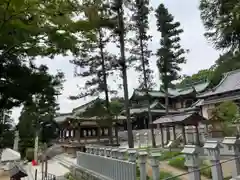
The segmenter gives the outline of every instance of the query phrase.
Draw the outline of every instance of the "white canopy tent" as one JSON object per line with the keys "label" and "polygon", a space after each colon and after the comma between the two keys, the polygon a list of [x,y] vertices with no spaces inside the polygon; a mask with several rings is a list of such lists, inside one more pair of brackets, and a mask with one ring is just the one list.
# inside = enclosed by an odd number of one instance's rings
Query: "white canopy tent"
{"label": "white canopy tent", "polygon": [[18,161],[22,158],[21,157],[20,153],[9,148],[5,148],[7,149],[4,149],[1,155],[1,162],[5,162]]}

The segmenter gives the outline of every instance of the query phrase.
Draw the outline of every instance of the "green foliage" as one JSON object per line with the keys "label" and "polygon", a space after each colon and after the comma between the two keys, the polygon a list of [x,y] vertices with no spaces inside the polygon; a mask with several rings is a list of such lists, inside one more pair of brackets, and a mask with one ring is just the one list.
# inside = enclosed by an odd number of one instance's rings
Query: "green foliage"
{"label": "green foliage", "polygon": [[181,82],[174,85],[179,88],[183,88],[187,86],[192,85],[192,84],[201,82],[210,80],[211,79],[213,74],[213,70],[211,68],[209,69],[205,69],[201,70],[196,73],[191,75],[192,76],[184,75],[182,78]]}
{"label": "green foliage", "polygon": [[[160,180],[163,180],[174,176],[174,175],[168,172],[165,172],[160,170]],[[180,180],[180,179],[176,177],[177,178],[170,178],[173,180]]]}
{"label": "green foliage", "polygon": [[163,152],[162,152],[160,157],[159,160],[161,161],[168,160],[181,154],[181,152],[173,151],[165,151]]}
{"label": "green foliage", "polygon": [[34,148],[27,148],[26,151],[26,158],[28,161],[32,161],[34,158]]}
{"label": "green foliage", "polygon": [[[160,172],[160,180],[163,180],[167,178],[173,177],[174,175],[168,172],[166,172],[162,170]],[[138,166],[137,165],[137,169],[136,174],[137,180],[140,180],[140,170]],[[147,180],[152,180],[152,177],[147,176]],[[174,180],[181,180],[178,178],[171,178]]]}
{"label": "green foliage", "polygon": [[213,115],[212,118],[213,120],[217,120],[225,122],[232,123],[239,119],[239,109],[237,105],[232,101],[226,101],[224,102],[223,102],[216,107],[214,109],[212,115]]}
{"label": "green foliage", "polygon": [[204,69],[190,76],[184,76],[181,81],[181,82],[176,84],[177,87],[186,87],[184,86],[189,85],[202,81],[206,81],[206,80],[210,81],[210,87],[214,87],[219,84],[219,83],[224,76],[224,73],[235,70],[240,69],[240,60],[239,62],[240,57],[240,53],[236,52],[237,53],[228,52],[222,55],[216,60],[214,65],[208,69]]}
{"label": "green foliage", "polygon": [[[186,170],[186,172],[188,168],[186,167],[184,163],[185,163],[185,157],[181,156],[177,157],[176,157],[170,160],[168,164],[169,164],[169,165],[182,170]],[[212,178],[211,172],[211,168],[209,167],[209,163],[208,165],[204,160],[201,160],[200,167],[201,170],[200,171],[201,174],[209,178]]]}
{"label": "green foliage", "polygon": [[134,62],[134,67],[140,74],[139,80],[140,84],[139,89],[152,89],[155,84],[154,85],[153,78],[153,72],[150,68],[149,65],[149,61],[152,54],[151,50],[149,50],[148,45],[148,44],[151,40],[152,37],[148,35],[149,26],[148,17],[149,19],[150,9],[149,0],[134,0],[136,1],[131,1],[131,8],[132,16],[131,18],[132,22],[131,31],[132,29],[134,35],[133,37],[129,39],[129,41],[131,45],[129,61],[132,63]]}
{"label": "green foliage", "polygon": [[[62,88],[63,79],[64,77],[62,73],[60,72],[55,75],[48,74],[48,70],[45,66],[41,66],[39,69],[37,78],[39,83],[43,83],[42,84],[41,92],[33,96],[29,101],[25,102],[20,116],[18,126],[20,139],[20,149],[23,154],[27,147],[33,147],[34,143],[34,139],[36,135],[36,131],[40,133],[40,141],[48,143],[52,139],[56,137],[56,131],[57,127],[56,123],[54,123],[53,119],[55,115],[57,110],[58,110],[57,97],[59,95]],[[28,131],[25,130],[28,129]]]}
{"label": "green foliage", "polygon": [[10,117],[11,113],[11,111],[2,110],[1,112],[0,110],[0,149],[8,147],[11,148],[13,147],[14,138],[14,134],[13,121]]}
{"label": "green foliage", "polygon": [[216,61],[214,67],[214,72],[212,76],[211,81],[213,85],[217,85],[223,77],[224,73],[235,70],[240,69],[240,53],[237,52],[237,53],[228,52],[220,56]]}
{"label": "green foliage", "polygon": [[66,1],[60,0],[41,1],[35,0],[5,0],[0,5],[0,70],[0,93],[1,97],[0,102],[0,109],[10,109],[13,107],[18,106],[27,101],[31,101],[33,95],[42,93],[43,87],[42,80],[37,69],[33,64],[33,59],[38,56],[44,56],[53,57],[58,54],[65,55],[70,52],[75,55],[82,51],[80,51],[82,41],[79,41],[79,37],[86,37],[90,39],[95,39],[91,30],[96,28],[100,24],[97,24],[95,19],[88,19],[81,15],[81,18],[76,19],[75,16],[87,9],[83,4],[76,0],[70,0]]}
{"label": "green foliage", "polygon": [[184,165],[185,161],[185,157],[181,156],[177,157],[176,157],[170,160],[168,164],[179,169],[186,170],[187,170],[187,167]]}
{"label": "green foliage", "polygon": [[181,69],[179,65],[185,63],[186,61],[186,57],[185,59],[184,55],[187,51],[182,48],[181,49],[180,40],[181,40],[179,35],[184,32],[183,31],[180,27],[180,23],[178,22],[174,22],[174,17],[169,13],[167,8],[162,4],[160,4],[156,10],[157,26],[158,31],[161,32],[161,38],[160,42],[161,48],[158,49],[156,55],[158,59],[157,60],[157,64],[159,71],[161,79],[163,83],[164,90],[167,91],[168,87],[169,84],[173,81],[179,79],[179,72]]}
{"label": "green foliage", "polygon": [[73,177],[72,173],[67,173],[64,177],[68,180],[75,180],[74,175]]}
{"label": "green foliage", "polygon": [[0,4],[0,39],[1,41],[0,50],[3,50],[2,55],[12,52],[17,54],[34,57],[39,55],[48,56],[53,56],[56,54],[65,54],[69,50],[74,53],[78,53],[80,49],[78,38],[76,37],[74,33],[85,31],[90,31],[95,25],[88,20],[78,19],[77,21],[72,18],[77,15],[76,13],[84,12],[83,6],[76,0],[70,0],[66,1],[58,0],[43,1],[33,0],[6,0]]}
{"label": "green foliage", "polygon": [[[93,105],[88,107],[81,115],[81,116],[86,117],[91,117],[96,116],[102,118],[100,117],[104,117],[109,116],[109,115],[106,108],[105,103],[106,105],[105,100],[99,99],[97,99]],[[110,108],[110,116],[114,116],[119,115],[123,108],[123,103],[118,100],[114,100],[109,103]]]}
{"label": "green foliage", "polygon": [[204,35],[210,40],[211,40],[217,49],[227,50],[231,49],[232,50],[239,50],[240,28],[239,17],[240,19],[240,5],[239,0],[221,0],[223,1],[215,0],[210,1],[208,0],[201,0],[200,3],[201,18],[205,27],[207,31]]}

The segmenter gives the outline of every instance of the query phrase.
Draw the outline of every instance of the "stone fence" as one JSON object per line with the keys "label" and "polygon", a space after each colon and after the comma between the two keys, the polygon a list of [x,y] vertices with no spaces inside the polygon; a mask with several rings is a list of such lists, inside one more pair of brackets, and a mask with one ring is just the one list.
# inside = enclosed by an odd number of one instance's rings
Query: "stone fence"
{"label": "stone fence", "polygon": [[[86,146],[86,153],[78,152],[77,157],[77,165],[75,171],[76,175],[80,177],[84,180],[127,180],[137,180],[135,179],[146,180],[147,178],[147,167],[152,169],[152,180],[159,180],[161,172],[161,162],[159,162],[161,154],[161,149],[155,148],[150,149],[148,153],[142,149],[129,149],[102,147],[90,146]],[[200,154],[203,150],[207,152],[208,159],[210,160],[211,164],[208,168],[211,168],[212,180],[224,180],[222,167],[220,161],[220,144],[218,141],[210,140],[204,144],[203,149],[199,147],[194,145],[186,145],[182,151],[185,156],[185,165],[188,169],[187,175],[189,180],[201,180],[200,171]],[[222,143],[228,150],[229,156],[231,156],[228,161],[232,161],[234,165],[231,170],[232,170],[232,180],[237,180],[237,178],[240,174],[240,159],[239,161],[240,153],[240,140],[233,137],[225,137]],[[170,177],[169,180],[177,177]],[[139,170],[136,171],[137,166]],[[181,175],[177,176],[181,178]]]}

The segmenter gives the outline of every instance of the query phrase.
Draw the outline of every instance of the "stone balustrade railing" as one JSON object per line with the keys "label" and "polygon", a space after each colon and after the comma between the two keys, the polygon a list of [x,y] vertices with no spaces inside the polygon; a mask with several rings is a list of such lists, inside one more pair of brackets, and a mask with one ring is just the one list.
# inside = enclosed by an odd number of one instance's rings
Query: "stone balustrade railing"
{"label": "stone balustrade railing", "polygon": [[[132,180],[130,177],[133,175],[127,176],[126,173],[136,173],[132,167],[136,167],[134,166],[128,167],[128,163],[132,165],[135,164],[139,167],[140,175],[139,180],[147,180],[147,167],[152,169],[152,180],[159,180],[161,172],[161,163],[159,161],[161,154],[161,149],[155,148],[156,149],[151,149],[147,152],[141,149],[127,149],[121,148],[107,147],[87,146],[85,154],[89,155],[90,159],[85,155],[83,159],[83,154],[79,154],[77,160],[77,164],[81,166],[87,162],[88,164],[87,169],[94,174],[100,174],[107,179],[111,180]],[[186,145],[182,151],[185,156],[185,165],[188,169],[187,175],[189,180],[201,180],[200,169],[200,152],[203,150],[199,147],[194,145]],[[204,144],[203,148],[207,153],[207,159],[210,160],[211,164],[208,168],[210,167],[212,175],[212,180],[224,180],[222,167],[220,161],[220,145],[218,141],[210,140]],[[225,137],[222,143],[228,149],[230,160],[228,161],[232,161],[234,165],[231,170],[232,170],[232,180],[240,176],[240,140],[233,137]],[[101,162],[105,162],[103,163],[100,171],[96,167],[96,163],[101,166]],[[133,176],[133,180],[136,180],[136,176]],[[125,171],[127,166],[128,172]],[[169,179],[175,179],[175,177],[170,178]],[[121,174],[126,174],[122,177]],[[115,165],[116,162],[119,165]],[[95,169],[91,168],[95,166]],[[184,175],[186,176],[186,172]],[[128,179],[124,178],[128,177]]]}

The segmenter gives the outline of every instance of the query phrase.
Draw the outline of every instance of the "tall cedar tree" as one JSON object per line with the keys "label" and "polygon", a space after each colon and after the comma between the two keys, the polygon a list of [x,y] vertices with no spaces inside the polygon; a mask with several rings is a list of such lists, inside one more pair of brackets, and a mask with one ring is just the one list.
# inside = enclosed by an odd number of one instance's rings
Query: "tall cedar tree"
{"label": "tall cedar tree", "polygon": [[[93,30],[96,35],[95,41],[88,40],[84,48],[85,48],[80,58],[73,61],[72,62],[76,65],[82,69],[84,69],[83,72],[77,73],[75,74],[81,77],[88,78],[92,78],[86,81],[84,89],[82,88],[83,92],[79,95],[70,97],[72,99],[77,99],[82,98],[88,96],[97,96],[104,91],[105,97],[105,103],[108,119],[109,117],[109,124],[112,114],[110,108],[109,93],[114,93],[114,91],[110,90],[107,83],[107,79],[109,75],[113,73],[114,65],[113,61],[116,61],[116,56],[106,51],[106,46],[109,42],[111,37],[106,34],[108,33],[106,28],[111,28],[113,22],[110,18],[109,9],[109,5],[101,1],[95,0],[93,4],[88,4],[94,11],[94,15],[98,22],[104,22],[106,25],[106,27],[99,27]],[[109,132],[110,136],[110,143],[113,144],[112,131],[112,124]],[[93,12],[90,13],[93,15]]]}
{"label": "tall cedar tree", "polygon": [[[186,62],[186,58],[183,56],[186,52],[187,51],[182,48],[181,49],[180,40],[181,40],[179,36],[183,31],[180,27],[180,23],[178,22],[174,22],[174,17],[169,13],[167,8],[163,5],[165,4],[160,4],[156,10],[157,26],[158,31],[161,32],[161,37],[160,44],[161,46],[157,51],[156,55],[158,59],[157,60],[157,64],[165,93],[165,98],[166,114],[168,114],[169,108],[169,102],[168,91],[169,85],[171,82],[180,78],[179,73],[180,69],[179,65]],[[168,128],[167,130],[167,139],[169,142],[170,138],[170,132]]]}
{"label": "tall cedar tree", "polygon": [[216,48],[222,50],[229,50],[229,49],[234,51],[237,50],[239,51],[240,47],[240,4],[239,0],[201,0],[200,2],[200,6],[201,18],[205,27],[207,31],[205,35],[208,39],[212,41]]}
{"label": "tall cedar tree", "polygon": [[12,148],[13,146],[14,133],[14,129],[13,124],[14,126],[13,119],[10,118],[12,112],[8,110],[1,110],[0,113],[0,149],[8,148]]}
{"label": "tall cedar tree", "polygon": [[[147,93],[146,94],[148,105],[147,103],[148,112],[149,126],[151,127],[152,143],[153,147],[157,146],[156,145],[154,134],[154,130],[152,126],[152,116],[150,106],[150,98],[148,93],[151,88],[153,85],[152,81],[153,77],[152,75],[152,71],[149,66],[149,59],[151,55],[152,54],[150,50],[148,50],[148,43],[151,39],[151,36],[148,35],[147,32],[149,28],[148,15],[149,17],[150,9],[149,4],[149,0],[136,0],[132,2],[132,9],[131,9],[133,14],[132,16],[133,26],[132,30],[134,31],[135,37],[131,39],[132,47],[131,52],[130,50],[131,56],[129,57],[133,60],[130,61],[137,61],[137,63],[135,67],[137,71],[139,71],[141,74],[139,79],[140,83],[140,89]],[[140,63],[138,63],[139,61],[140,59]]]}
{"label": "tall cedar tree", "polygon": [[[38,74],[39,82],[44,83],[44,88],[41,93],[34,95],[33,100],[29,100],[28,102],[24,103],[24,107],[19,118],[18,128],[19,130],[19,134],[22,139],[21,143],[23,147],[20,148],[25,149],[29,143],[33,143],[33,138],[35,137],[35,133],[39,132],[39,130],[42,130],[41,135],[41,140],[48,142],[49,139],[53,137],[54,133],[56,130],[56,125],[53,121],[55,115],[57,110],[59,109],[57,101],[57,97],[62,89],[62,84],[64,80],[64,75],[60,72],[55,75],[48,74],[48,68],[42,65],[38,68],[37,72]],[[26,126],[30,126],[28,130],[29,133],[26,133]],[[30,133],[34,133],[33,135]]]}
{"label": "tall cedar tree", "polygon": [[125,107],[127,122],[128,140],[128,144],[129,148],[133,148],[134,146],[133,136],[132,131],[132,126],[130,117],[129,100],[128,90],[127,73],[127,69],[125,51],[125,40],[126,32],[124,18],[124,4],[123,0],[112,0],[111,4],[111,8],[113,12],[116,17],[117,22],[117,26],[115,29],[115,33],[117,36],[119,41],[120,51],[120,59],[118,63],[121,68],[122,75],[123,81],[124,97]]}

